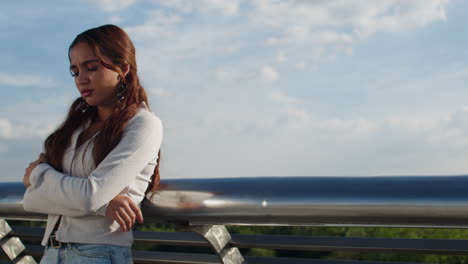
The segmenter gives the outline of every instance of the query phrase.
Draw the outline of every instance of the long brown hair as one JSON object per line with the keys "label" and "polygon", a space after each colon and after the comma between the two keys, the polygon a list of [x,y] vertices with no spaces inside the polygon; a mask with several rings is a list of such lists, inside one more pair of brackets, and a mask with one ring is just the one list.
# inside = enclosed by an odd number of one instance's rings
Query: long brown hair
{"label": "long brown hair", "polygon": [[[109,118],[105,121],[101,130],[93,139],[93,159],[96,166],[111,152],[121,140],[124,129],[127,123],[137,112],[143,101],[149,107],[147,95],[139,80],[137,73],[136,56],[134,45],[125,31],[114,25],[104,25],[99,27],[90,29],[78,35],[71,44],[68,51],[68,55],[70,60],[70,52],[73,47],[79,43],[87,43],[91,48],[103,66],[117,72],[121,78],[121,85],[125,88],[118,91],[122,100],[118,100],[116,95],[116,108]],[[58,171],[63,172],[63,156],[65,151],[71,142],[71,137],[74,131],[88,121],[95,121],[97,117],[97,108],[90,105],[84,113],[79,109],[83,100],[80,96],[72,104],[69,109],[66,119],[44,142],[44,147],[48,162],[53,167]],[[157,189],[160,179],[159,167],[160,155],[159,150],[157,162],[151,181],[146,191],[146,193]],[[129,72],[124,76],[121,67],[127,63],[129,67]]]}

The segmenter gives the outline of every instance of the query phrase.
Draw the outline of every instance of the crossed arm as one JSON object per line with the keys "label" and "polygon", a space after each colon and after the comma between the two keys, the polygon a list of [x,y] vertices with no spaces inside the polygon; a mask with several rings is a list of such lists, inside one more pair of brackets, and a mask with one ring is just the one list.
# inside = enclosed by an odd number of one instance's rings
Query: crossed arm
{"label": "crossed arm", "polygon": [[[118,194],[106,205],[101,209],[97,211],[97,214],[104,213],[106,217],[108,217],[118,222],[121,228],[125,232],[130,231],[136,222],[143,223],[143,216],[141,211],[137,204],[131,199],[129,197],[122,194]],[[25,171],[25,174],[23,179],[23,183],[26,188],[28,188],[31,186],[30,179],[31,172],[36,168],[36,166],[42,163],[47,163],[47,161],[44,153],[41,153],[39,157],[36,161],[31,162]],[[86,215],[79,211],[75,211],[71,210],[69,216],[79,216]],[[54,213],[58,213],[55,210]]]}
{"label": "crossed arm", "polygon": [[58,214],[77,217],[89,214],[104,215],[118,221],[123,231],[129,231],[137,219],[141,223],[143,219],[139,206],[127,196],[121,193],[134,178],[128,177],[136,177],[148,164],[156,156],[162,140],[162,126],[158,118],[149,118],[133,120],[129,122],[120,142],[88,177],[76,177],[58,172],[47,163],[45,155],[41,154],[37,160],[31,163],[26,170],[23,182],[27,188],[23,202],[24,210],[49,214]]}

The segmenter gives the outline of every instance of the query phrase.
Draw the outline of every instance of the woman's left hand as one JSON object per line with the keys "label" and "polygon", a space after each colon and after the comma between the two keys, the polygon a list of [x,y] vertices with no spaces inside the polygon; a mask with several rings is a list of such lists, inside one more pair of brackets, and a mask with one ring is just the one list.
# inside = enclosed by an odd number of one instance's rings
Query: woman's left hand
{"label": "woman's left hand", "polygon": [[130,198],[125,195],[119,194],[110,201],[107,207],[106,212],[106,216],[118,222],[123,232],[131,231],[136,221],[143,224],[143,216],[141,210],[135,202]]}
{"label": "woman's left hand", "polygon": [[41,153],[36,161],[31,162],[27,168],[26,168],[24,176],[23,181],[24,186],[27,188],[31,185],[30,180],[30,175],[32,171],[38,164],[47,162],[46,157],[47,156],[43,153]]}

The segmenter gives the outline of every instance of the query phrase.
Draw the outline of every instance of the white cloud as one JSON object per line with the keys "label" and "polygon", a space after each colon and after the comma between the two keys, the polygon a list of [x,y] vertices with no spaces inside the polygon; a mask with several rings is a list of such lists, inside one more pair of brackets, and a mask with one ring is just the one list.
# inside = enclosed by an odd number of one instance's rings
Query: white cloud
{"label": "white cloud", "polygon": [[348,120],[344,120],[340,118],[336,118],[324,121],[319,124],[320,127],[330,130],[338,131],[342,133],[346,133],[353,132],[364,134],[375,132],[379,126],[375,122],[361,117],[360,118]]}
{"label": "white cloud", "polygon": [[12,125],[9,120],[5,119],[0,119],[0,138],[10,138],[13,134],[13,130]]}
{"label": "white cloud", "polygon": [[218,80],[238,80],[242,79],[243,74],[237,71],[221,69],[218,69],[214,74],[214,78]]}
{"label": "white cloud", "polygon": [[307,111],[297,106],[298,99],[292,96],[287,95],[280,91],[275,90],[270,93],[270,99],[282,105],[276,112],[280,115],[277,118],[278,123],[283,125],[289,128],[298,129],[306,127],[310,125],[312,120],[312,115]]}
{"label": "white cloud", "polygon": [[224,14],[230,16],[235,15],[238,13],[239,7],[239,1],[235,0],[205,0],[198,6],[204,6],[212,9],[221,11]]}
{"label": "white cloud", "polygon": [[446,21],[446,11],[445,9],[449,2],[448,0],[422,0],[412,1],[394,0],[392,1],[388,1],[387,5],[378,10],[378,6],[374,6],[373,9],[366,12],[367,16],[363,17],[360,21],[356,23],[356,32],[362,36],[366,36],[381,31],[393,32],[406,31],[413,28],[424,26],[429,23],[439,20]]}
{"label": "white cloud", "polygon": [[[351,56],[353,52],[352,47],[355,39],[361,36],[364,31],[369,32],[366,21],[370,19],[374,22],[389,16],[396,21],[403,16],[409,16],[417,18],[421,8],[427,11],[426,23],[442,19],[427,10],[445,11],[446,1],[429,1],[427,5],[418,0],[414,5],[401,0],[390,0],[382,4],[371,1],[288,1],[256,0],[248,4],[241,1],[207,1],[170,0],[168,1],[156,1],[158,8],[148,11],[149,17],[144,23],[124,28],[135,42],[139,56],[138,60],[143,74],[151,75],[151,81],[157,81],[162,87],[170,87],[176,83],[180,85],[206,85],[203,79],[213,77],[218,80],[229,80],[235,82],[243,80],[251,81],[256,79],[266,83],[271,83],[280,79],[275,63],[289,61],[298,69],[313,68],[322,63],[333,63],[343,55]],[[212,14],[213,12],[238,15],[227,19]],[[241,55],[259,49],[265,49],[251,56]],[[200,12],[201,16],[192,16],[191,12]],[[257,70],[260,61],[266,65]],[[174,69],[177,69],[177,79],[174,78]],[[404,24],[409,30],[415,26]],[[249,9],[240,8],[241,3]],[[264,46],[267,42],[274,45]],[[143,69],[152,69],[148,73]]]}
{"label": "white cloud", "polygon": [[100,9],[106,12],[112,12],[122,10],[127,8],[134,4],[137,0],[84,0],[89,2],[96,3],[100,8]]}
{"label": "white cloud", "polygon": [[173,39],[177,34],[177,28],[174,27],[181,22],[181,17],[177,15],[170,14],[166,14],[158,10],[150,11],[150,17],[145,23],[138,25],[125,28],[125,31],[129,33],[134,41],[143,40],[156,40]]}
{"label": "white cloud", "polygon": [[468,107],[463,107],[450,114],[447,119],[440,120],[436,129],[431,130],[436,132],[432,134],[430,139],[436,141],[442,141],[445,145],[457,147],[464,148],[468,146]]}
{"label": "white cloud", "polygon": [[159,64],[166,68],[179,69],[184,67],[188,69],[187,64],[187,60],[195,58],[199,59],[206,60],[215,56],[224,56],[232,54],[240,49],[239,39],[236,42],[236,36],[240,29],[229,27],[215,23],[203,24],[198,24],[192,21],[186,21],[182,15],[171,12],[164,12],[160,10],[150,11],[150,17],[142,24],[125,28],[135,42],[139,54],[146,54],[142,59],[144,63],[147,63],[152,65]]}
{"label": "white cloud", "polygon": [[448,119],[438,119],[433,116],[429,117],[415,116],[393,116],[388,119],[388,124],[390,128],[395,129],[404,129],[409,135],[413,135],[418,133],[427,132],[438,128],[441,122]]}
{"label": "white cloud", "polygon": [[365,37],[378,32],[391,32],[406,31],[416,27],[420,27],[432,22],[440,20],[446,20],[446,8],[449,2],[448,0],[416,0],[412,1],[400,0],[377,1],[367,0],[294,1],[290,0],[281,1],[269,0],[254,0],[255,11],[250,16],[252,22],[279,28],[283,30],[283,36],[279,38],[271,38],[268,43],[287,43],[300,41],[329,42],[343,41],[350,42],[356,37]]}
{"label": "white cloud", "polygon": [[196,1],[188,0],[161,0],[156,2],[162,5],[173,8],[181,12],[188,13],[192,12],[195,10],[199,11],[203,13],[210,14],[220,12],[224,15],[229,16],[233,16],[237,14],[239,10],[240,4],[238,0],[200,0]]}
{"label": "white cloud", "polygon": [[56,85],[56,81],[51,77],[44,74],[30,73],[12,73],[0,72],[0,85],[23,86],[27,86],[42,87],[46,88],[48,87],[52,87]]}
{"label": "white cloud", "polygon": [[226,53],[231,54],[229,53],[234,53],[240,50],[241,48],[239,44],[231,44],[233,45],[229,45],[223,48],[224,49]]}
{"label": "white cloud", "polygon": [[283,62],[287,60],[287,58],[284,52],[283,51],[279,51],[281,52],[278,52],[276,59],[277,62]]}
{"label": "white cloud", "polygon": [[278,74],[275,68],[267,65],[261,68],[259,73],[260,77],[260,80],[264,82],[273,82],[277,80],[278,78]]}
{"label": "white cloud", "polygon": [[56,126],[56,122],[44,122],[37,120],[31,120],[28,122],[22,122],[17,124],[13,124],[9,119],[0,119],[0,139],[15,139],[34,138],[38,137],[43,138],[52,132]]}
{"label": "white cloud", "polygon": [[459,65],[461,66],[456,66],[456,67],[440,73],[434,74],[436,75],[431,76],[431,80],[434,81],[443,81],[441,82],[457,79],[463,79],[468,78],[468,67],[463,66],[465,65]]}
{"label": "white cloud", "polygon": [[147,90],[150,96],[162,97],[171,96],[171,94],[167,89],[161,88],[151,88]]}
{"label": "white cloud", "polygon": [[[278,115],[278,122],[286,127],[293,128],[300,128],[306,130],[313,130],[315,133],[327,135],[327,137],[347,137],[351,132],[353,136],[375,133],[380,127],[378,122],[362,117],[351,119],[345,119],[337,117],[328,119],[320,119],[320,116],[314,115],[308,111],[300,108],[296,105],[298,101],[296,98],[284,95],[277,91],[276,91],[271,94],[272,99],[283,104],[283,107],[277,112],[286,116]],[[333,132],[333,135],[328,133]]]}
{"label": "white cloud", "polygon": [[306,62],[304,61],[303,61],[296,63],[295,66],[297,69],[305,69],[306,65]]}
{"label": "white cloud", "polygon": [[121,16],[111,16],[109,19],[112,24],[118,24],[122,22],[123,20]]}
{"label": "white cloud", "polygon": [[310,31],[304,27],[298,26],[293,26],[292,28],[288,29],[283,37],[279,38],[271,38],[267,40],[267,44],[287,44],[300,42],[313,43],[325,43],[323,44],[340,42],[347,43],[352,43],[352,36],[348,34],[344,33],[340,33],[331,31],[318,31],[314,32]]}
{"label": "white cloud", "polygon": [[56,93],[52,97],[48,97],[29,99],[24,99],[21,101],[17,101],[4,105],[0,109],[0,139],[12,140],[19,139],[32,139],[43,138],[52,132],[64,118],[68,110],[68,105],[75,99],[68,95]]}
{"label": "white cloud", "polygon": [[296,98],[289,96],[285,95],[279,91],[272,91],[270,97],[275,101],[285,104],[290,104],[296,102]]}
{"label": "white cloud", "polygon": [[259,81],[263,83],[271,83],[277,81],[279,77],[277,70],[271,66],[267,65],[261,67],[257,70],[241,70],[233,68],[221,68],[216,70],[213,75],[216,80],[228,82],[238,82],[243,81],[250,82],[251,85],[255,85],[252,81]]}
{"label": "white cloud", "polygon": [[468,107],[462,107],[452,112],[436,115],[429,113],[416,115],[416,114],[401,116],[395,116],[388,119],[385,125],[391,134],[399,134],[395,131],[400,131],[405,138],[418,138],[429,145],[435,145],[444,149],[448,153],[468,146]]}
{"label": "white cloud", "polygon": [[302,128],[310,124],[311,118],[310,114],[309,113],[294,106],[286,106],[283,110],[287,115],[287,121],[286,126],[290,128],[296,128],[294,129]]}

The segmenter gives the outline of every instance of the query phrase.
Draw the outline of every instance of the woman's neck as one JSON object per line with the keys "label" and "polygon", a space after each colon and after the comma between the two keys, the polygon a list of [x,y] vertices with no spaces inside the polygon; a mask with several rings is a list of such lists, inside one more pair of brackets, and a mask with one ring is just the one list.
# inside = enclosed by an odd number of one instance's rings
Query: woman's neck
{"label": "woman's neck", "polygon": [[102,122],[105,122],[111,115],[113,111],[114,110],[110,107],[99,106],[97,109],[98,111],[98,120]]}

